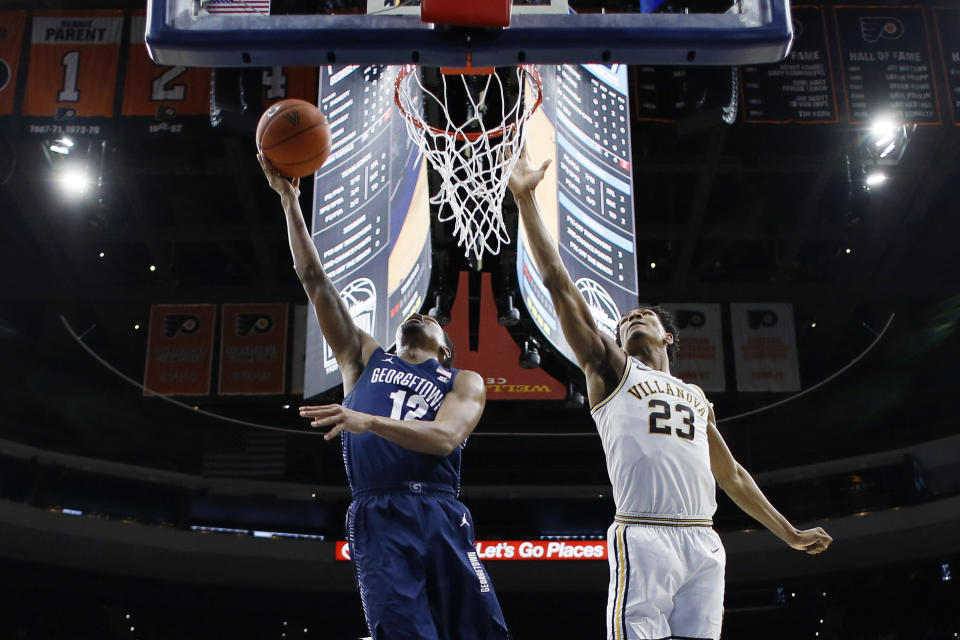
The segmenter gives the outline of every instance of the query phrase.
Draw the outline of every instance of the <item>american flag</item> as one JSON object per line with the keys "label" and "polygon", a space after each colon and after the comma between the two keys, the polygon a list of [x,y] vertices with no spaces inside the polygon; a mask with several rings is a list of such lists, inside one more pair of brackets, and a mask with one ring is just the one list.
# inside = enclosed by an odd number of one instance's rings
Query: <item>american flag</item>
{"label": "american flag", "polygon": [[202,461],[202,473],[204,477],[280,477],[286,472],[286,436],[282,433],[252,429],[233,433],[232,442],[223,442],[204,453]]}
{"label": "american flag", "polygon": [[201,7],[211,14],[270,14],[270,0],[203,0]]}

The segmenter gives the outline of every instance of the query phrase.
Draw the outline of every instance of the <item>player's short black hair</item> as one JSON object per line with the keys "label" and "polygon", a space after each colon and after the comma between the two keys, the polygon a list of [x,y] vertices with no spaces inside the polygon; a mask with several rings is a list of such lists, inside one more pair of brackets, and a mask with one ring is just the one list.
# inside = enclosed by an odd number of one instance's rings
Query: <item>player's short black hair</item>
{"label": "player's short black hair", "polygon": [[[672,343],[667,345],[667,350],[668,360],[671,365],[675,364],[676,359],[676,355],[679,349],[679,331],[674,318],[673,314],[658,305],[645,308],[651,309],[658,317],[662,326],[666,332],[672,334],[674,339]],[[618,321],[615,333],[615,339],[617,346],[622,347],[620,335],[620,329],[624,321],[628,317],[629,312]]]}
{"label": "player's short black hair", "polygon": [[445,346],[449,349],[450,354],[449,357],[441,359],[440,364],[448,368],[452,367],[455,356],[455,347],[449,335],[446,330],[442,330],[443,332]]}

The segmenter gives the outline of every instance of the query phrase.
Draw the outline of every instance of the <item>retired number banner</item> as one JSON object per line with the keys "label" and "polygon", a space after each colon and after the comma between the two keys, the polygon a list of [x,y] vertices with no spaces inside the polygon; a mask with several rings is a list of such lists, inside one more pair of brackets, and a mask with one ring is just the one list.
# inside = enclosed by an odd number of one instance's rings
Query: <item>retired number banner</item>
{"label": "retired number banner", "polygon": [[679,339],[679,350],[677,354],[677,361],[672,367],[672,374],[684,381],[697,385],[706,392],[726,392],[721,308],[719,304],[693,303],[666,303],[662,306],[673,314],[678,327]]}
{"label": "retired number banner", "polygon": [[222,304],[221,344],[218,394],[233,395],[283,394],[285,386],[288,305],[281,303],[268,304]]}
{"label": "retired number banner", "polygon": [[131,15],[126,76],[121,114],[125,116],[152,116],[159,122],[170,122],[179,116],[190,115],[208,116],[210,109],[210,70],[203,68],[189,68],[182,66],[158,66],[149,58],[144,39],[145,15],[138,12]]}
{"label": "retired number banner", "polygon": [[800,386],[793,308],[790,303],[732,303],[730,307],[737,389],[748,392],[783,392],[800,391]]}
{"label": "retired number banner", "polygon": [[215,305],[206,304],[188,305],[160,304],[151,306],[151,311],[145,371],[144,395],[209,395],[216,310]]}
{"label": "retired number banner", "polygon": [[262,104],[264,109],[268,106],[282,99],[297,98],[315,104],[318,97],[318,71],[316,67],[295,67],[273,66],[262,70],[262,81],[263,85]]}
{"label": "retired number banner", "polygon": [[23,33],[26,17],[26,11],[11,11],[7,12],[0,12],[0,115],[8,115],[13,113],[14,98],[22,44]]}
{"label": "retired number banner", "polygon": [[33,14],[29,67],[22,114],[29,116],[49,116],[59,120],[69,120],[75,117],[112,117],[123,21],[123,11],[38,11]]}

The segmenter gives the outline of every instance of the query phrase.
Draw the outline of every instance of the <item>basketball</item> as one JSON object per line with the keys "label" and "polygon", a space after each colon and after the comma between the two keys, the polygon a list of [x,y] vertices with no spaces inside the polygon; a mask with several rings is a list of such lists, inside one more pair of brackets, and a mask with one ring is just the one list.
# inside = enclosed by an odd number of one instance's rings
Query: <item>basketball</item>
{"label": "basketball", "polygon": [[279,173],[290,178],[307,176],[318,170],[326,160],[330,152],[331,138],[330,128],[325,115],[315,106],[303,100],[295,99],[285,99],[277,102],[269,107],[260,118],[256,133],[256,140],[258,149]]}

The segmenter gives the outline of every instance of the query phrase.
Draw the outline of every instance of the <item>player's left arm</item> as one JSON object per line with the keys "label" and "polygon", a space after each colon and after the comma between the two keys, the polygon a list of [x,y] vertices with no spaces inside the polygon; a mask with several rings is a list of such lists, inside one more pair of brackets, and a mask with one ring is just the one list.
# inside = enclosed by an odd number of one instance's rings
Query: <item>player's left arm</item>
{"label": "player's left arm", "polygon": [[717,428],[712,406],[709,410],[708,427],[708,440],[712,471],[718,484],[741,509],[759,522],[794,549],[805,551],[810,554],[819,554],[829,547],[834,539],[821,527],[799,531],[766,498],[750,474],[733,457]]}
{"label": "player's left arm", "polygon": [[368,432],[376,434],[401,446],[418,452],[446,457],[466,440],[478,423],[485,405],[485,386],[480,375],[472,371],[461,370],[455,377],[453,387],[443,400],[433,421],[401,420],[354,411],[338,404],[300,407],[301,417],[312,418],[311,425],[316,428],[331,427],[330,431],[324,435],[324,440],[330,440],[343,431],[358,433]]}

